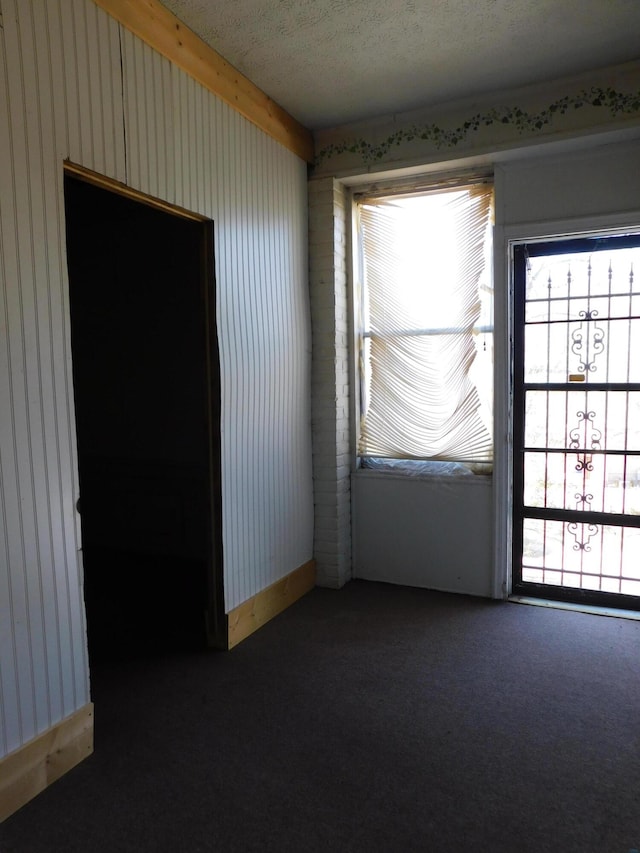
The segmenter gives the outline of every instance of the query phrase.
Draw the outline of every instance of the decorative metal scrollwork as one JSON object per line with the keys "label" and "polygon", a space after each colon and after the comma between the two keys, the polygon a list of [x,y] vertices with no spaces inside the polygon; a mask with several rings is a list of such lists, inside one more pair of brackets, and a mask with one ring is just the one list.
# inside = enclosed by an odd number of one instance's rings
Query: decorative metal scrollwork
{"label": "decorative metal scrollwork", "polygon": [[574,551],[591,552],[590,540],[598,533],[598,526],[591,523],[585,523],[574,521],[567,524],[568,531],[574,538],[576,543],[572,546]]}
{"label": "decorative metal scrollwork", "polygon": [[[573,550],[587,553],[591,551],[590,541],[599,531],[597,524],[572,521],[567,524],[567,530],[574,538]],[[593,494],[585,492],[576,492],[575,497],[577,511],[590,511],[593,498]],[[575,466],[577,470],[589,471],[593,469],[591,456],[579,455],[579,463]],[[585,423],[584,433],[586,438],[587,429],[586,425],[587,421],[592,422],[594,412],[579,412],[577,417]],[[592,448],[599,447],[600,432],[594,428],[591,436]],[[580,446],[574,442],[579,442],[579,428],[572,431],[572,446]]]}
{"label": "decorative metal scrollwork", "polygon": [[[595,411],[579,411],[576,413],[578,421],[583,422],[569,432],[569,448],[574,450],[581,449],[601,450],[602,432],[594,426]],[[577,453],[577,462],[575,468],[578,471],[593,471],[592,454],[585,452]],[[592,427],[589,435],[589,423]]]}
{"label": "decorative metal scrollwork", "polygon": [[593,494],[584,494],[576,493],[575,497],[576,499],[576,510],[591,510],[591,503],[593,499]]}
{"label": "decorative metal scrollwork", "polygon": [[598,310],[581,310],[579,314],[581,321],[580,326],[573,331],[571,336],[572,340],[571,351],[580,358],[577,371],[586,374],[598,370],[594,360],[605,350],[605,330],[593,322],[598,314]]}

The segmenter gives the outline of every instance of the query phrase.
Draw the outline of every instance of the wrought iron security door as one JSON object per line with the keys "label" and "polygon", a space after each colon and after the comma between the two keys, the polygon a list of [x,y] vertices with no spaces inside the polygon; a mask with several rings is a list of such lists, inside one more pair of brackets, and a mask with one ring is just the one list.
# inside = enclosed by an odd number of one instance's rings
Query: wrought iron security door
{"label": "wrought iron security door", "polygon": [[640,234],[517,245],[514,255],[515,306],[514,347],[513,593],[640,609],[640,287],[634,285],[634,267],[640,274]]}

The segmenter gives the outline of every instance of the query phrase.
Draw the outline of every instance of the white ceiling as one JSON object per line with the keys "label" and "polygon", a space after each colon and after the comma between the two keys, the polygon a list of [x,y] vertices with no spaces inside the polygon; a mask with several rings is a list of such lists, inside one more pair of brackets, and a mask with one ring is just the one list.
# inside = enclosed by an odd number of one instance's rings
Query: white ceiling
{"label": "white ceiling", "polygon": [[545,81],[640,58],[640,0],[163,0],[164,5],[245,75],[309,129],[320,129],[358,120]]}

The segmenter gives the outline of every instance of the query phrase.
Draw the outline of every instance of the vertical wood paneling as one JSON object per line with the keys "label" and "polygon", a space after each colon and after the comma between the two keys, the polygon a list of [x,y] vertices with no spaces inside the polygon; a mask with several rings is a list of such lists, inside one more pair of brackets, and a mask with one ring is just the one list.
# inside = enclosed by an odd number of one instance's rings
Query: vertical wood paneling
{"label": "vertical wood paneling", "polygon": [[174,85],[176,202],[213,218],[216,224],[217,304],[221,359],[223,409],[223,499],[226,603],[229,610],[278,577],[282,564],[291,562],[292,549],[301,555],[298,565],[306,559],[304,548],[296,547],[296,529],[306,538],[310,525],[311,491],[300,500],[300,482],[310,483],[310,450],[306,428],[310,412],[299,402],[308,398],[309,321],[306,288],[299,285],[306,280],[306,192],[303,165],[178,70],[173,68]]}
{"label": "vertical wood paneling", "polygon": [[50,36],[53,72],[61,83],[54,90],[54,100],[62,100],[63,120],[56,141],[65,158],[124,182],[126,178],[123,124],[122,82],[120,68],[120,27],[90,1],[78,0],[28,0],[34,8],[44,6],[51,25]]}
{"label": "vertical wood paneling", "polygon": [[90,3],[61,0],[22,2],[3,2],[0,156],[0,216],[2,312],[2,343],[0,364],[1,412],[0,449],[2,520],[0,587],[2,594],[0,673],[1,746],[6,753],[89,701],[82,590],[77,565],[78,546],[74,501],[77,492],[74,425],[72,411],[61,161],[73,153],[91,166],[118,178],[123,158],[120,85],[113,72],[120,67],[115,36],[119,29]]}
{"label": "vertical wood paneling", "polygon": [[[8,142],[14,167],[9,191],[2,202],[3,245],[7,262],[7,281],[21,281],[21,289],[7,288],[8,338],[11,362],[10,382],[14,433],[15,494],[20,510],[20,528],[9,531],[14,535],[20,531],[22,558],[11,565],[13,604],[18,606],[17,619],[24,618],[24,626],[20,626],[20,646],[26,643],[29,657],[18,656],[23,720],[27,730],[41,730],[47,726],[50,714],[48,689],[47,650],[44,628],[41,555],[47,561],[48,553],[41,554],[43,543],[42,523],[47,521],[42,490],[37,487],[44,480],[42,436],[40,365],[38,330],[38,299],[35,276],[36,237],[39,233],[38,222],[33,223],[32,202],[34,191],[28,176],[32,167],[37,176],[35,183],[39,185],[38,109],[26,110],[25,91],[35,92],[35,64],[29,7],[20,6],[8,19],[5,13],[4,48],[8,68],[19,68],[19,75],[7,75],[7,98],[10,130]],[[10,743],[16,735],[11,732]]]}
{"label": "vertical wood paneling", "polygon": [[[21,593],[24,571],[21,534],[20,503],[17,476],[17,449],[15,445],[15,424],[13,384],[15,353],[15,342],[10,339],[8,320],[14,304],[5,284],[15,271],[14,237],[12,233],[5,234],[14,202],[14,191],[11,171],[7,167],[9,160],[6,155],[0,162],[0,410],[3,418],[3,427],[0,433],[0,672],[0,748],[6,753],[15,742],[20,742],[24,723],[28,726],[33,704],[29,701],[29,682],[17,649],[29,641],[24,609],[24,597]],[[11,152],[13,142],[9,124],[9,98],[4,28],[0,32],[0,152]]]}
{"label": "vertical wood paneling", "polygon": [[306,165],[117,24],[88,0],[2,0],[4,27],[0,34],[0,608],[0,755],[12,750],[89,701],[82,585],[78,562],[77,474],[71,369],[62,161],[66,158],[158,197],[208,216],[215,221],[216,305],[221,364],[223,531],[225,601],[229,611],[312,557],[312,498],[309,393],[310,343],[306,278]]}
{"label": "vertical wood paneling", "polygon": [[124,29],[121,34],[125,93],[125,115],[128,167],[127,182],[155,197],[173,201],[174,183],[171,179],[173,155],[173,130],[171,118],[171,67],[169,62]]}
{"label": "vertical wood paneling", "polygon": [[[52,82],[51,39],[48,34],[47,9],[41,5],[33,5],[31,20],[37,77],[39,132],[38,136],[40,179],[32,196],[33,232],[39,255],[35,261],[37,291],[42,294],[39,301],[41,312],[38,336],[40,347],[42,406],[45,445],[44,462],[47,504],[43,524],[48,524],[47,535],[50,554],[41,553],[41,578],[48,670],[48,689],[50,720],[59,720],[64,714],[64,708],[75,708],[75,694],[73,673],[65,662],[72,659],[72,645],[65,637],[69,616],[69,599],[65,582],[69,567],[66,559],[64,528],[60,522],[64,515],[64,495],[61,475],[60,432],[57,409],[59,400],[66,397],[66,383],[55,366],[62,364],[60,357],[64,352],[59,329],[65,329],[60,303],[53,294],[59,267],[59,243],[56,169],[55,160],[47,150],[51,140],[56,139],[56,114]],[[68,421],[63,410],[63,422],[68,430]]]}
{"label": "vertical wood paneling", "polygon": [[[96,149],[93,144],[94,128],[94,118],[91,97],[92,70],[90,61],[92,45],[87,41],[87,30],[86,17],[89,5],[82,0],[69,0],[71,15],[72,55],[75,59],[74,88],[74,100],[77,111],[77,127],[78,133],[76,143],[79,156],[79,161],[91,168],[95,168],[96,162]],[[65,33],[69,30],[68,23],[65,27]]]}
{"label": "vertical wood paneling", "polygon": [[[299,503],[299,485],[288,489],[290,477],[304,480],[307,475],[306,450],[301,450],[300,431],[291,428],[294,423],[308,422],[308,414],[299,403],[301,387],[306,387],[308,341],[305,321],[301,335],[292,330],[292,306],[301,300],[306,306],[306,292],[297,293],[290,285],[298,276],[305,277],[304,264],[298,263],[304,253],[304,215],[292,223],[290,211],[301,191],[295,175],[283,160],[277,147],[256,146],[251,130],[244,139],[241,132],[229,143],[241,159],[238,174],[229,168],[227,192],[236,198],[226,205],[227,211],[244,211],[237,223],[224,223],[230,245],[228,259],[239,258],[242,274],[228,291],[220,293],[220,300],[228,300],[220,311],[229,325],[221,337],[236,344],[235,352],[225,350],[222,357],[231,359],[224,373],[234,380],[226,390],[225,431],[236,435],[225,483],[228,495],[233,495],[233,516],[225,519],[225,542],[232,541],[234,552],[224,552],[230,573],[227,585],[228,600],[242,601],[251,594],[251,585],[260,585],[285,555],[290,560],[297,529],[309,529],[308,520],[303,521],[305,502]],[[243,566],[249,561],[246,571],[231,572],[231,565]],[[296,405],[292,406],[292,388],[297,385]],[[301,255],[291,249],[298,237]],[[238,519],[246,519],[242,530],[237,527]],[[250,329],[242,336],[242,327]],[[245,413],[244,421],[237,413]]]}
{"label": "vertical wood paneling", "polygon": [[[53,537],[52,519],[60,516],[59,496],[52,473],[55,469],[57,456],[55,409],[55,373],[51,356],[53,341],[50,292],[48,230],[48,200],[47,186],[51,186],[52,160],[47,154],[46,146],[53,137],[51,102],[47,96],[48,66],[46,52],[40,53],[37,37],[41,23],[37,14],[42,8],[25,9],[22,38],[25,89],[36,93],[36,109],[27,111],[27,173],[38,177],[29,183],[30,257],[32,287],[23,291],[33,302],[30,310],[28,300],[24,301],[25,316],[33,314],[35,321],[33,347],[35,361],[32,380],[34,404],[30,415],[31,435],[31,461],[35,498],[36,541],[39,565],[38,598],[30,594],[31,600],[38,605],[38,615],[41,620],[43,654],[42,659],[47,698],[37,704],[42,709],[36,723],[39,730],[50,725],[52,719],[60,719],[62,715],[62,700],[59,645],[59,621],[56,604],[55,589],[57,543]],[[33,71],[32,78],[27,73],[27,67]],[[41,680],[35,673],[36,684]]]}
{"label": "vertical wood paneling", "polygon": [[119,29],[115,23],[92,3],[85,0],[64,0],[64,6],[71,2],[74,31],[73,45],[78,70],[74,77],[77,104],[79,112],[80,154],[82,164],[102,174],[115,175],[119,147],[113,144],[122,127],[122,121]]}
{"label": "vertical wood paneling", "polygon": [[[59,662],[60,706],[53,719],[68,715],[88,699],[88,686],[83,601],[77,567],[79,541],[75,502],[77,491],[77,469],[75,457],[75,433],[71,396],[71,368],[68,336],[69,314],[64,237],[64,206],[60,152],[66,152],[69,138],[67,108],[69,101],[67,79],[62,79],[62,94],[56,87],[54,70],[63,50],[61,5],[37,3],[33,5],[36,18],[35,27],[39,40],[36,46],[38,60],[42,67],[41,80],[49,83],[43,87],[42,99],[52,104],[50,138],[56,140],[53,152],[47,144],[48,132],[43,133],[46,169],[43,182],[46,235],[46,290],[50,314],[51,336],[48,358],[51,366],[52,410],[53,422],[48,432],[51,442],[49,473],[52,505],[50,511],[51,533],[54,546],[54,570],[49,591],[58,625],[57,638],[57,658]],[[115,127],[109,122],[104,123],[105,132],[112,145],[105,144],[105,168],[117,177],[123,158],[123,147],[113,144],[116,137]],[[103,44],[113,44],[113,28],[105,16],[97,16],[95,37]],[[121,98],[117,106],[107,111],[113,120],[121,114]],[[114,93],[106,74],[102,80],[110,95]],[[100,49],[102,58],[106,52],[103,45]],[[115,59],[107,64],[113,69]]]}

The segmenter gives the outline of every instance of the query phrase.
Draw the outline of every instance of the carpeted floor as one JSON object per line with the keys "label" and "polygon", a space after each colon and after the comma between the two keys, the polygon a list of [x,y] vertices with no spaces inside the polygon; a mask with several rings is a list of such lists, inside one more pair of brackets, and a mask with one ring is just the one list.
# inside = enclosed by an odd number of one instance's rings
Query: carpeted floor
{"label": "carpeted floor", "polygon": [[96,712],[95,754],[0,826],[1,853],[144,853],[195,853],[201,851],[418,851],[445,853],[626,853],[640,847],[640,622],[353,581],[343,591],[316,590],[231,652],[187,654],[95,667],[92,686]]}

